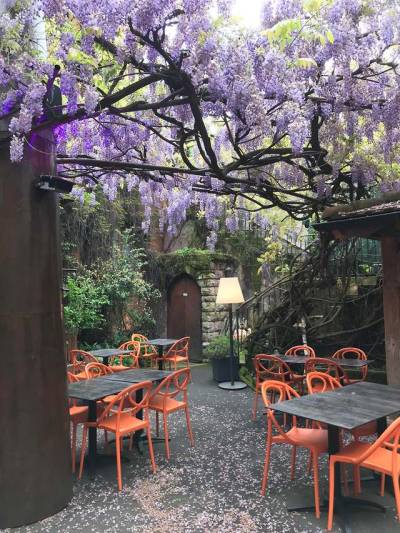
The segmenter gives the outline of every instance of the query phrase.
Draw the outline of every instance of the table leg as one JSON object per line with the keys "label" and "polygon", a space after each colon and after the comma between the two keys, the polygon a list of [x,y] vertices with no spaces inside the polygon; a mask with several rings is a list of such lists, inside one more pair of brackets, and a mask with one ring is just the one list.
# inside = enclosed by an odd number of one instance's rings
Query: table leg
{"label": "table leg", "polygon": [[159,361],[158,362],[158,368],[160,371],[164,370],[163,352],[163,346],[161,345],[159,345],[158,348]]}
{"label": "table leg", "polygon": [[[96,468],[97,444],[97,427],[89,427],[88,432],[88,464],[90,478],[95,476]],[[97,406],[96,401],[88,401],[88,422],[95,422],[97,419]]]}

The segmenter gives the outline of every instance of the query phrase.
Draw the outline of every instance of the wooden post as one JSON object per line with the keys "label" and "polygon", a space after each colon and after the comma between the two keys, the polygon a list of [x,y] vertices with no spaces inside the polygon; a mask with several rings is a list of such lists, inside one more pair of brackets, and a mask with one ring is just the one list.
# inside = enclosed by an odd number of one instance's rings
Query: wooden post
{"label": "wooden post", "polygon": [[[24,160],[21,164],[10,163],[8,143],[0,143],[0,347],[1,359],[0,382],[0,419],[1,423],[0,446],[0,529],[20,526],[46,518],[65,507],[72,497],[72,482],[70,458],[69,429],[66,395],[66,378],[61,311],[61,275],[58,216],[58,199],[56,193],[36,190],[32,181],[42,173],[54,173],[54,146],[50,132],[31,136],[32,148],[25,146]],[[0,124],[3,131],[8,129],[4,121]]]}
{"label": "wooden post", "polygon": [[383,284],[384,318],[385,328],[386,366],[388,384],[393,385],[400,385],[400,239],[391,237],[383,237],[381,242],[383,265],[383,275],[384,279]]}

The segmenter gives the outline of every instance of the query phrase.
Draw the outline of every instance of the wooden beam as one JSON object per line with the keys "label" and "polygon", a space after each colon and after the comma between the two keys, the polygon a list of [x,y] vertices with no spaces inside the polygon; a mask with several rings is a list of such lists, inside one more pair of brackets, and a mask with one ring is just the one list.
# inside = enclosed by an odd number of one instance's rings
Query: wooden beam
{"label": "wooden beam", "polygon": [[393,385],[400,385],[400,239],[392,237],[384,237],[381,242],[383,266],[383,292],[384,312],[385,334],[386,358],[386,367],[388,384]]}
{"label": "wooden beam", "polygon": [[[0,316],[0,340],[1,360],[0,383],[0,419],[2,428],[0,438],[0,529],[16,527],[38,521],[51,515],[65,507],[72,497],[72,484],[69,436],[69,425],[66,392],[66,370],[63,343],[61,296],[61,275],[58,214],[58,199],[56,193],[39,191],[33,187],[33,180],[41,174],[53,174],[55,170],[54,145],[51,134],[44,131],[39,135],[34,133],[30,140],[32,147],[25,145],[24,160],[20,163],[11,163],[7,143],[0,144],[0,293],[1,297]],[[0,121],[1,130],[7,129],[7,124]]]}

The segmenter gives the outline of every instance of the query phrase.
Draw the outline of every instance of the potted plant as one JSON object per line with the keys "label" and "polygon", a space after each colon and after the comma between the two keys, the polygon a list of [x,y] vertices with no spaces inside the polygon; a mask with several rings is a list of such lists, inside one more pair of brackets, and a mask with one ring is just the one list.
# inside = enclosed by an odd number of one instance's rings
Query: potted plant
{"label": "potted plant", "polygon": [[[218,382],[230,381],[230,342],[229,337],[225,335],[221,335],[214,338],[207,346],[204,350],[204,355],[211,360],[213,379]],[[234,351],[235,355],[234,364],[234,379],[238,380],[239,365],[239,361],[237,357],[237,342],[234,342]]]}

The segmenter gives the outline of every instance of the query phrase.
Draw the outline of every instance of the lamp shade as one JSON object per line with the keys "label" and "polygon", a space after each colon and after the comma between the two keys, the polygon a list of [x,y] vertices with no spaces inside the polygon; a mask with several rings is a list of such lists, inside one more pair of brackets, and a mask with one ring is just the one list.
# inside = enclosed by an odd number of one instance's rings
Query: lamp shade
{"label": "lamp shade", "polygon": [[233,304],[245,302],[240,285],[237,277],[228,277],[219,279],[219,284],[217,296],[216,301],[217,304]]}

